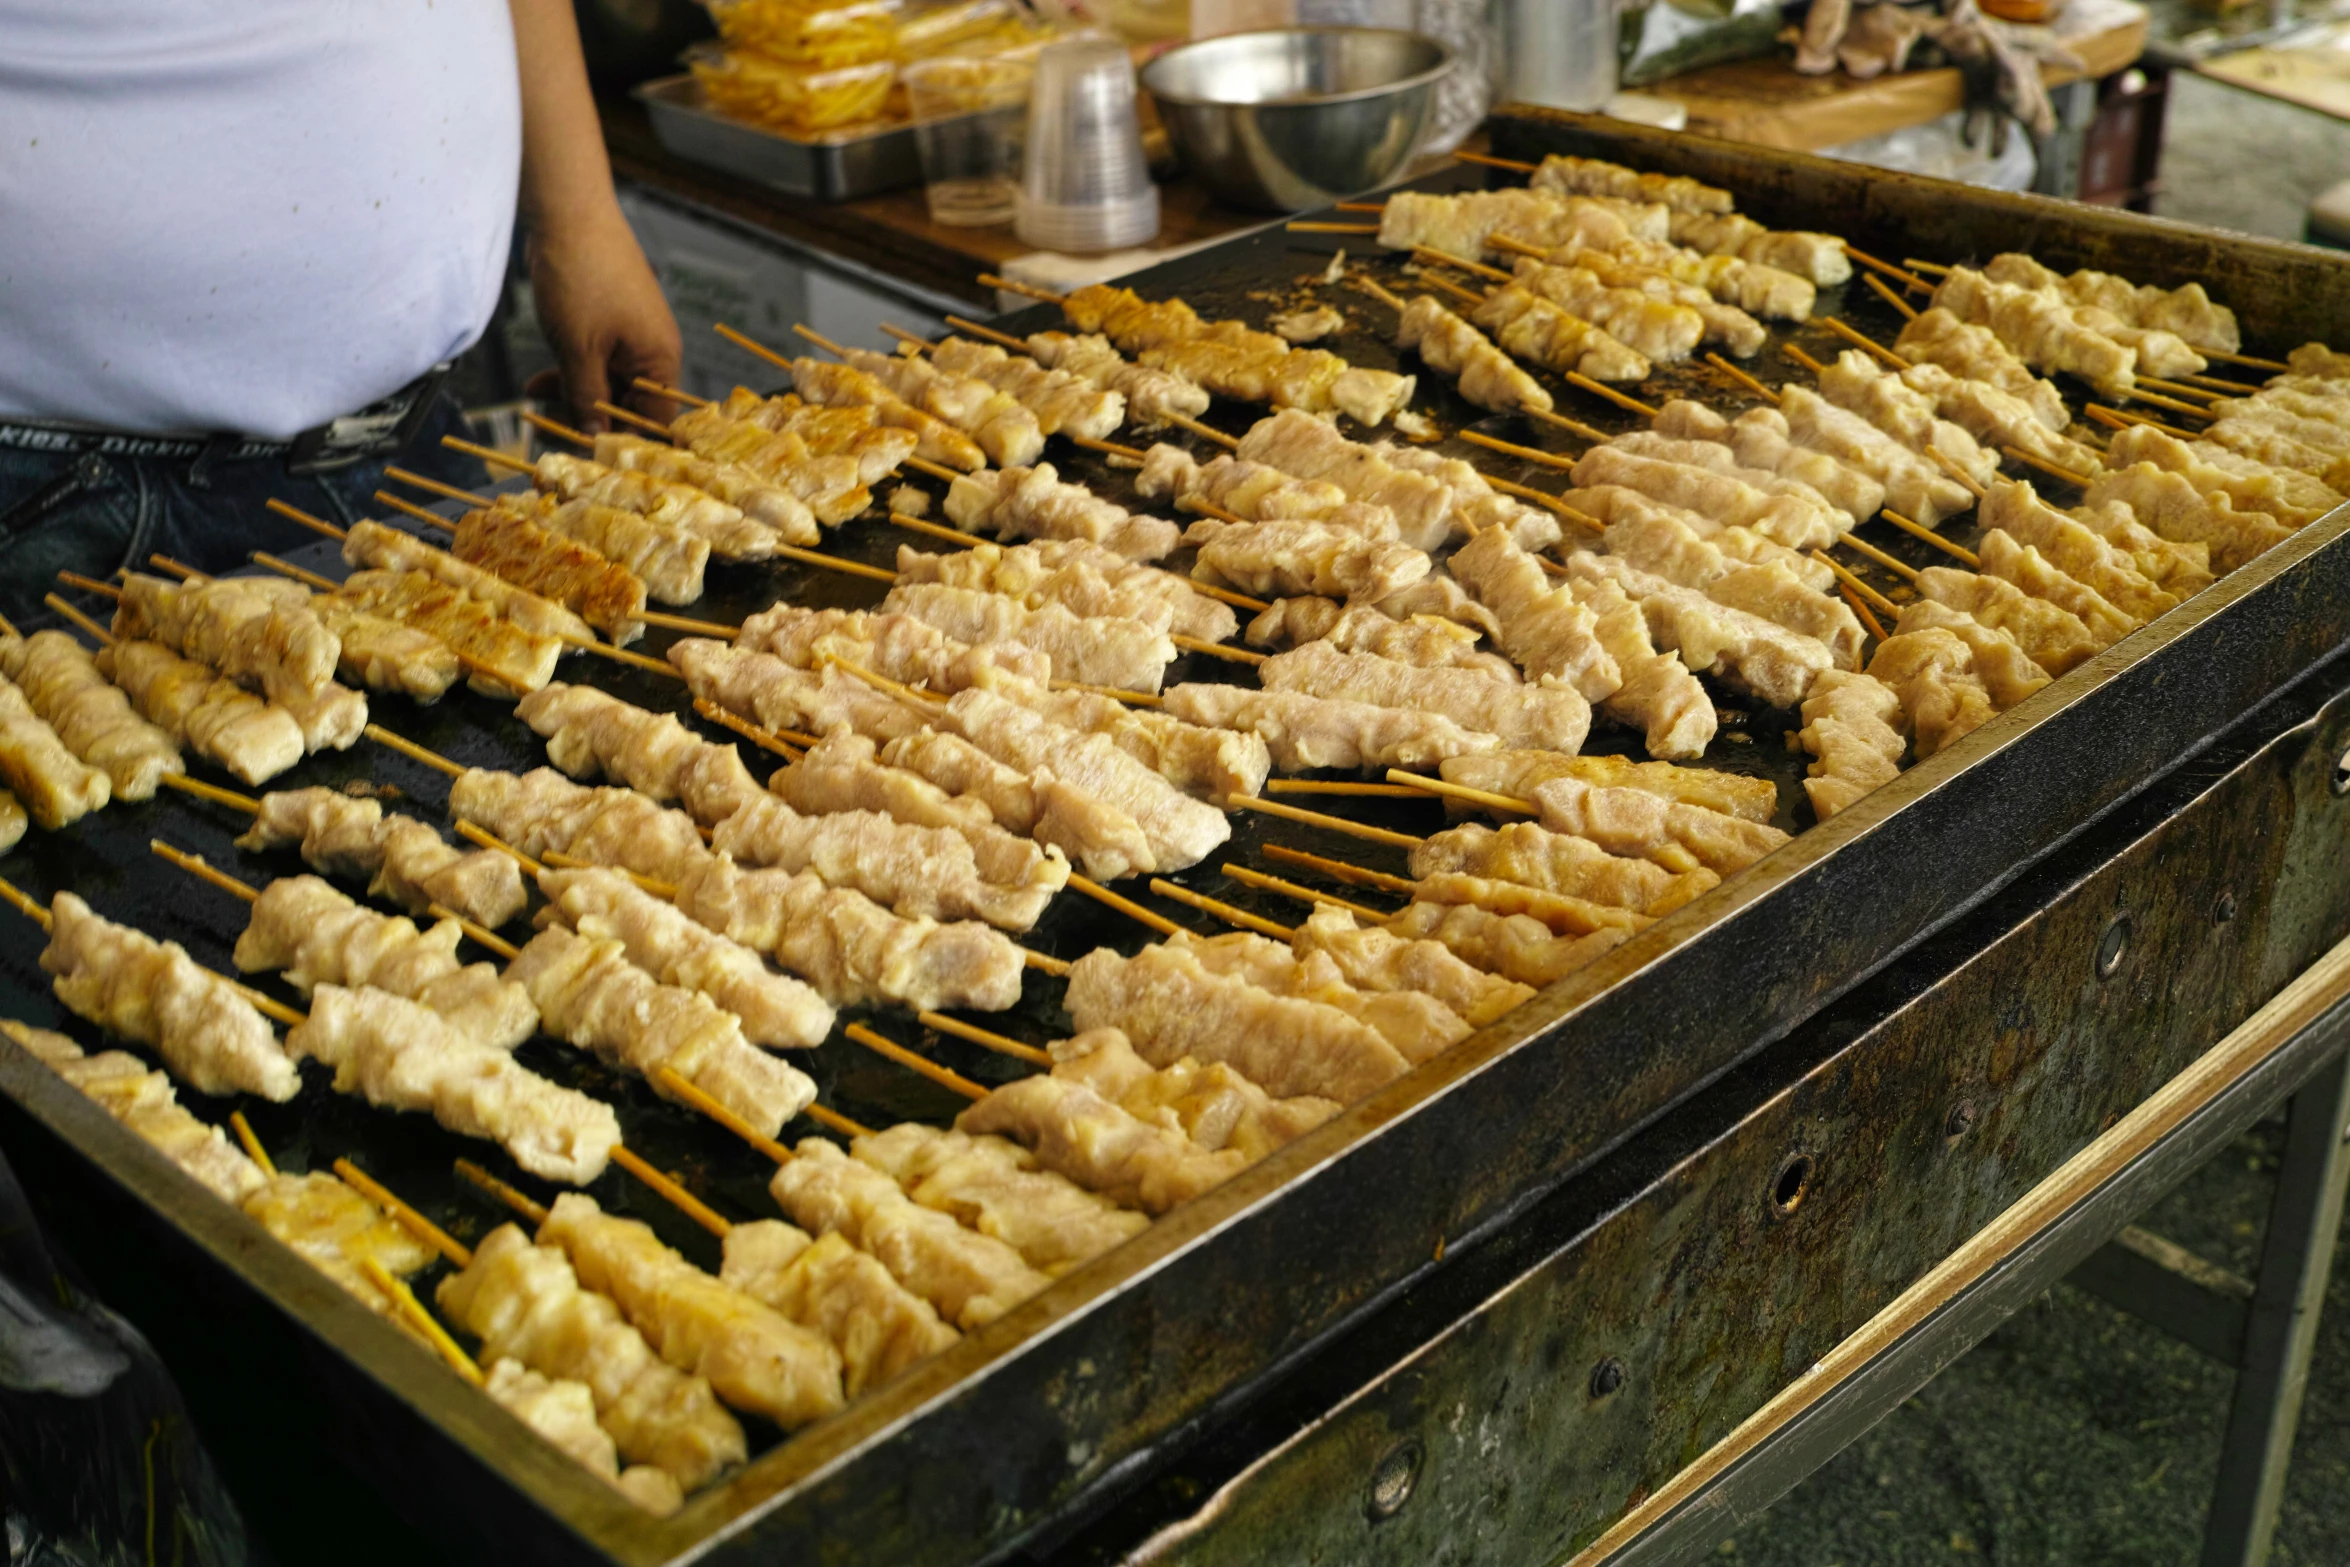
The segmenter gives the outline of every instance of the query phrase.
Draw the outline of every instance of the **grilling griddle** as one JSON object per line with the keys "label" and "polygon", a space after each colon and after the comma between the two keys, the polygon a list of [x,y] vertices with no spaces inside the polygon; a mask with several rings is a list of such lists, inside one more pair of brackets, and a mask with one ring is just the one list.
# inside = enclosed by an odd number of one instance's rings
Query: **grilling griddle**
{"label": "grilling griddle", "polygon": [[[1374,1308],[1464,1279],[1545,1196],[1953,921],[2000,895],[2049,852],[2213,741],[2350,636],[2350,510],[2329,517],[1823,826],[1810,826],[1782,716],[1735,697],[1708,764],[1774,778],[1795,842],[1472,1038],[838,1417],[791,1440],[753,1428],[754,1461],[666,1522],[644,1517],[447,1375],[429,1356],[169,1169],[155,1153],[11,1047],[0,1051],[0,1116],[62,1233],[125,1308],[204,1325],[244,1396],[239,1412],[281,1449],[334,1454],[458,1557],[568,1561],[969,1562],[1060,1538]],[[2328,254],[1783,154],[1548,115],[1497,121],[1497,152],[1582,151],[1726,184],[1765,222],[1840,231],[1873,253],[1963,260],[2021,246],[2060,268],[2091,263],[2157,283],[2204,277],[2242,314],[2249,351],[2277,356],[2308,337],[2350,343],[2350,265]],[[302,869],[293,855],[239,856],[234,814],[169,793],[144,807],[114,806],[61,835],[31,834],[0,871],[40,897],[62,886],[224,968],[244,908],[147,853],[156,836],[258,882]],[[506,1218],[449,1174],[450,1158],[482,1148],[315,1088],[294,1105],[248,1111],[282,1162],[317,1168],[346,1155],[467,1239]],[[520,1058],[617,1105],[628,1143],[734,1217],[769,1216],[765,1162],[722,1132],[543,1039]],[[1262,323],[1335,244],[1274,228],[1129,279],[1139,292]],[[383,697],[376,721],[461,762],[524,769],[543,762],[541,745],[496,702],[457,694],[433,710]],[[869,1124],[949,1118],[960,1100],[839,1038],[801,1059],[832,1106]],[[1395,872],[1403,852],[1240,812],[1230,846],[1178,880],[1288,924],[1305,910],[1225,883],[1215,868],[1229,858],[1310,881],[1255,852],[1277,842]],[[808,568],[716,567],[696,615],[729,623],[779,597],[814,604],[870,604],[879,586]],[[447,780],[364,742],[351,753],[309,761],[275,784],[362,783],[398,808],[438,817]],[[1068,895],[1028,940],[1061,957],[1150,939],[1137,924]],[[617,1171],[593,1193],[709,1266],[715,1243]],[[849,1014],[985,1083],[1007,1080],[1013,1064],[889,1014]],[[1426,374],[1420,404],[1442,424],[1573,453],[1557,433],[1467,407]],[[1385,307],[1328,290],[1351,324],[1330,346],[1360,365],[1395,366]],[[56,1022],[28,924],[0,958],[8,1011]],[[682,687],[638,671],[575,657],[562,672],[650,707],[682,709]],[[1021,1009],[983,1022],[1037,1042],[1066,1033],[1057,983],[1031,974]],[[1686,393],[1732,412],[1754,401],[1709,370],[1684,364],[1631,391],[1649,401]],[[869,518],[828,537],[827,550],[876,563],[932,543]],[[1335,807],[1356,820],[1423,834],[1444,824],[1441,805],[1352,799]],[[1889,342],[1899,321],[1858,283],[1823,293],[1820,309]],[[1794,372],[1777,342],[1832,359],[1841,342],[1809,326],[1774,342],[1749,368],[1773,383]],[[1056,442],[1055,466],[1114,498],[1130,499],[1129,474]],[[1558,474],[1449,440],[1484,471],[1557,490]],[[1611,432],[1632,419],[1571,391],[1560,407]],[[1234,667],[1193,654],[1172,678],[1229,679]],[[1880,528],[1869,536],[1920,566],[1939,557]],[[1043,306],[998,323],[1013,333],[1062,324]],[[1211,421],[1237,432],[1263,410],[1218,405]],[[1164,902],[1160,911],[1206,933],[1207,917]],[[1631,738],[1602,727],[1592,749],[1627,749]],[[1380,256],[1374,274],[1403,288],[1399,262]]]}

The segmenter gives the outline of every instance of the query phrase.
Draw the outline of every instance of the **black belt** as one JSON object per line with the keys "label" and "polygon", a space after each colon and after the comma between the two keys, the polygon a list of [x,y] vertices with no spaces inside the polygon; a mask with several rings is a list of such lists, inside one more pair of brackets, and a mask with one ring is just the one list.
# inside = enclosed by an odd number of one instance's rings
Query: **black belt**
{"label": "black belt", "polygon": [[88,453],[133,458],[239,460],[283,457],[289,472],[309,474],[399,452],[421,428],[452,365],[444,362],[389,396],[365,408],[304,431],[289,440],[268,440],[224,433],[208,436],[161,436],[70,426],[0,420],[0,447],[73,455]]}

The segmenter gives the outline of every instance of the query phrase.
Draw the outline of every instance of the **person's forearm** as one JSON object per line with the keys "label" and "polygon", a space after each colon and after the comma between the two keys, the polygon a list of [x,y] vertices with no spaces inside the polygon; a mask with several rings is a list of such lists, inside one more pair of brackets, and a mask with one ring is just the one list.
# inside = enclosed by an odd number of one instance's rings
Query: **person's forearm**
{"label": "person's forearm", "polygon": [[533,233],[547,233],[577,222],[618,214],[612,179],[570,0],[509,0],[518,60],[523,118],[523,152],[520,192],[522,214]]}

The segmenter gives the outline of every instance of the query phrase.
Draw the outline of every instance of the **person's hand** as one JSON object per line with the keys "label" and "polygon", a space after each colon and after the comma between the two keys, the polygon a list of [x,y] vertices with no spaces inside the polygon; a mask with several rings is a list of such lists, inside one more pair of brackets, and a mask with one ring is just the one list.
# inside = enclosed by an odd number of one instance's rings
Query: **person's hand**
{"label": "person's hand", "polygon": [[668,401],[635,389],[638,376],[673,387],[681,377],[682,345],[679,329],[653,273],[624,218],[615,205],[601,212],[576,216],[530,238],[528,257],[538,322],[557,359],[558,370],[533,379],[526,391],[540,398],[559,391],[570,422],[591,433],[606,430],[610,421],[593,406],[605,399],[662,419],[670,412]]}

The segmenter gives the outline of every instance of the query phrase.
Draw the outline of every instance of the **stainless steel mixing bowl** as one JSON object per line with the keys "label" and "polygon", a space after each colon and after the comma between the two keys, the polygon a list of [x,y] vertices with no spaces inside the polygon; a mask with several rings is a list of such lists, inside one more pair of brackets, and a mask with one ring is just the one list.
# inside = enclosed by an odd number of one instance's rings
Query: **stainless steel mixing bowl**
{"label": "stainless steel mixing bowl", "polygon": [[1436,85],[1454,67],[1454,52],[1432,38],[1399,30],[1356,28],[1289,28],[1227,34],[1180,46],[1154,59],[1141,73],[1184,166],[1227,203],[1267,211],[1297,211],[1369,189],[1389,177],[1413,150],[1427,121]]}

